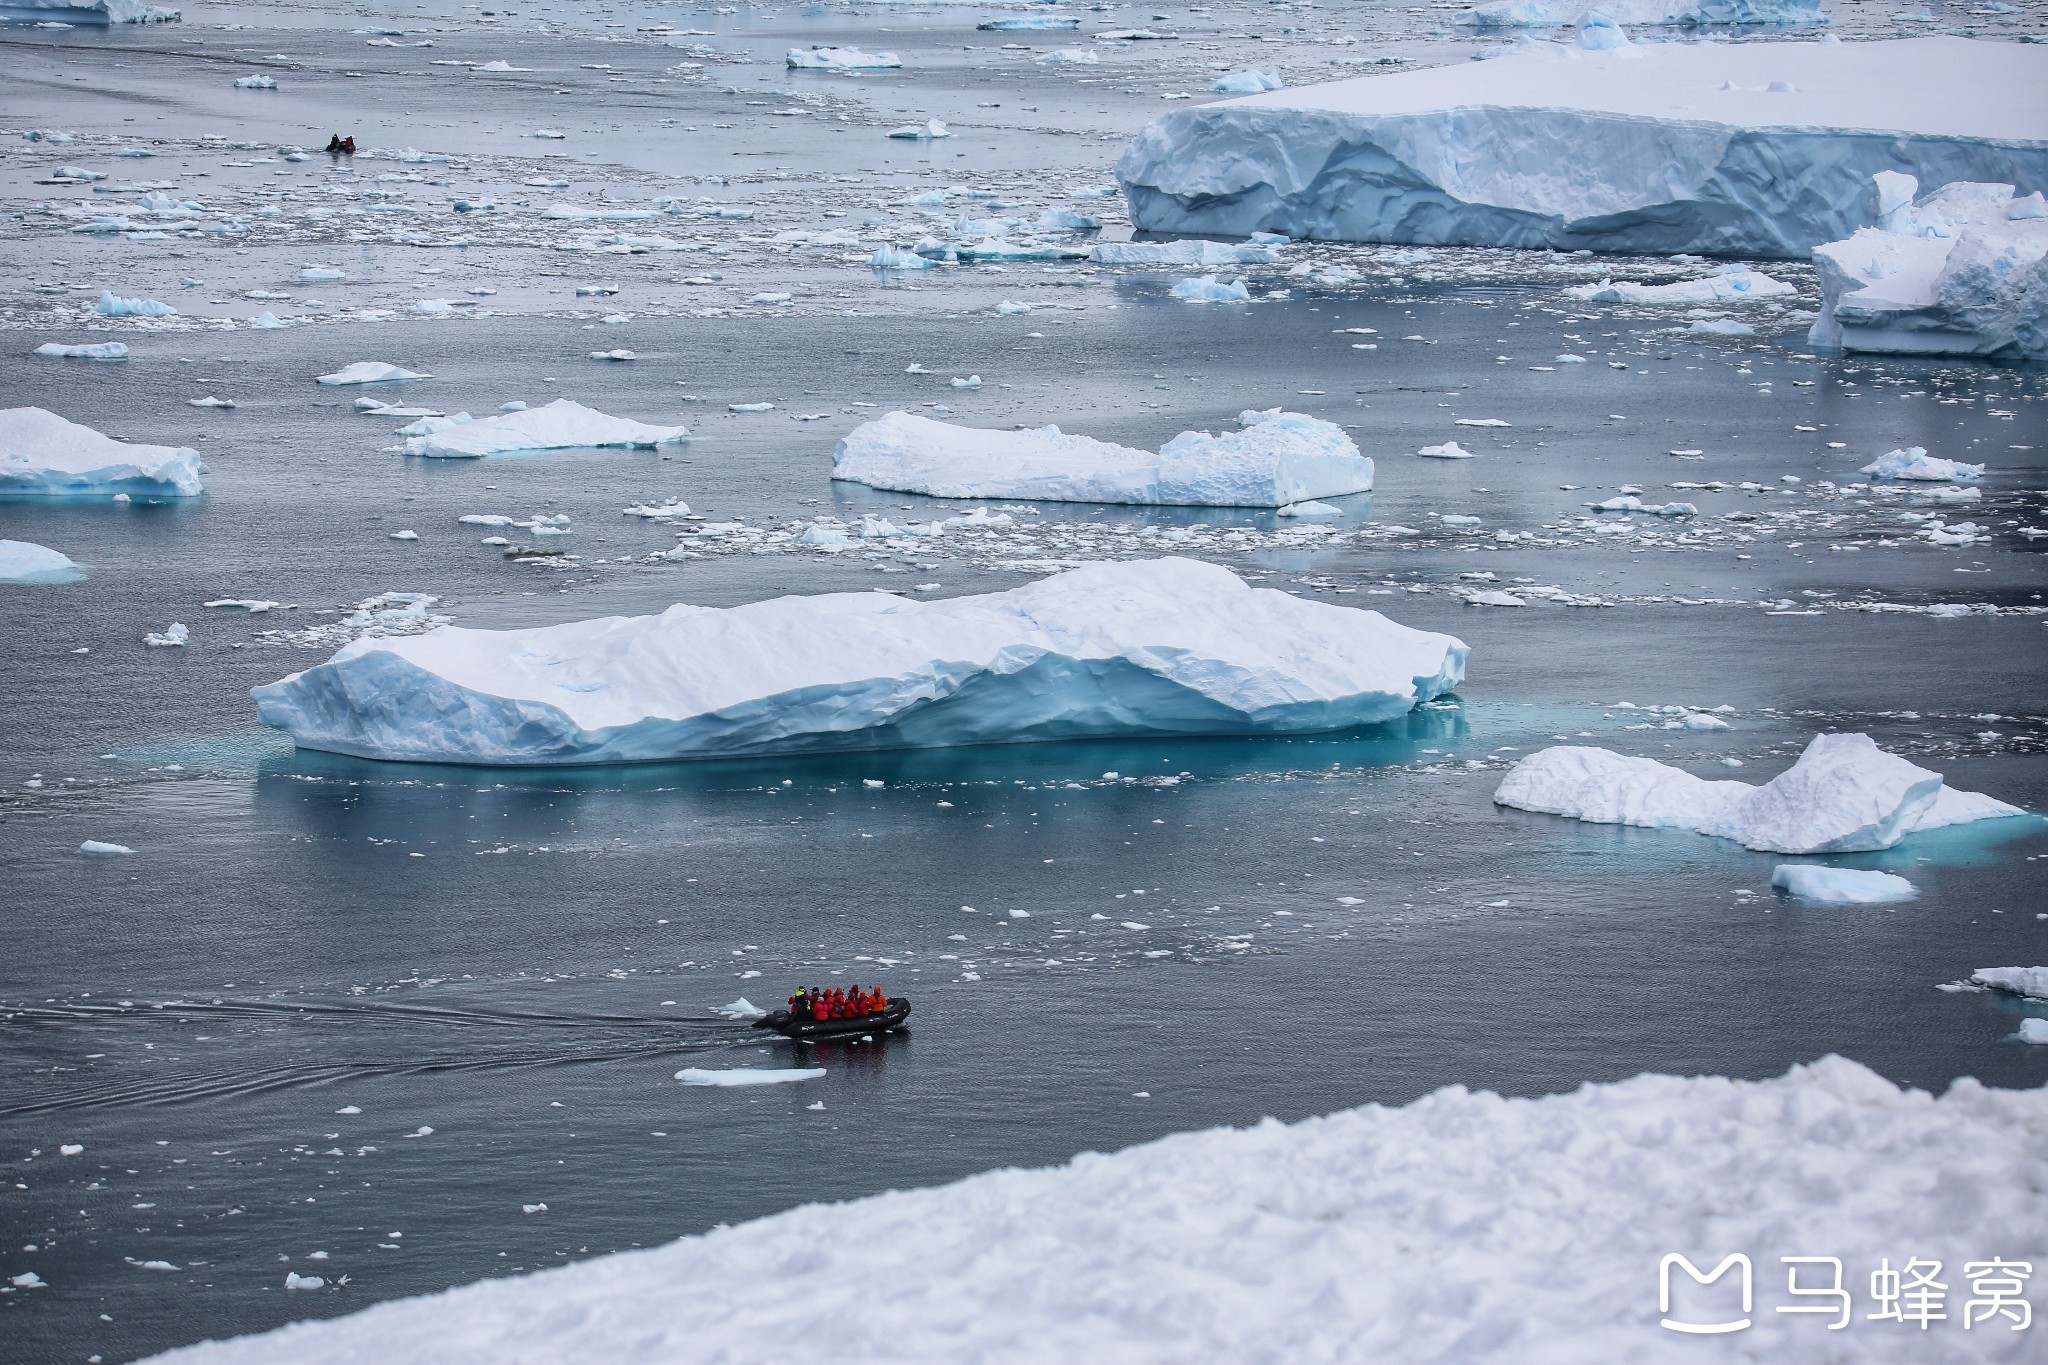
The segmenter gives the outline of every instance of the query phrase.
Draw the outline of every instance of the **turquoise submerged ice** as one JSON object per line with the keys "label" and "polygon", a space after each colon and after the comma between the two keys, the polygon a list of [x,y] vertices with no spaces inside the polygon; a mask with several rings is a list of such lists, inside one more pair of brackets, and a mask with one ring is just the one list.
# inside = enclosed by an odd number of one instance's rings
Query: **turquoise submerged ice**
{"label": "turquoise submerged ice", "polygon": [[511,632],[448,627],[415,637],[359,639],[319,666],[252,691],[264,723],[289,731],[299,746],[382,759],[501,765],[578,764],[1106,737],[1309,733],[1385,722],[1459,685],[1468,649],[1456,638],[1407,628],[1379,614],[1251,587],[1222,567],[1178,558],[1088,566],[1005,592],[929,602],[867,592],[783,597],[724,610],[679,604],[655,616],[607,618]]}

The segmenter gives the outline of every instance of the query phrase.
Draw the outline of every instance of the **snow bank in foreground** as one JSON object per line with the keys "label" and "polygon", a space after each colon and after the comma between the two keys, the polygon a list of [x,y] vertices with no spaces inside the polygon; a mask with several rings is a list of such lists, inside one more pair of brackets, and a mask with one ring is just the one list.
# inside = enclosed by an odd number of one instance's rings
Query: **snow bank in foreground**
{"label": "snow bank in foreground", "polygon": [[1451,637],[1413,630],[1374,613],[1250,587],[1224,568],[1191,560],[1167,559],[1089,566],[1002,593],[926,602],[870,592],[785,597],[722,610],[679,604],[660,614],[504,632],[447,628],[408,638],[357,640],[311,670],[253,690],[263,722],[290,731],[299,746],[387,759],[517,765],[708,758],[740,754],[934,746],[1108,736],[1314,732],[1388,721],[1460,683],[1467,647]]}
{"label": "snow bank in foreground", "polygon": [[[1103,1362],[1439,1361],[1466,1364],[1667,1360],[2013,1362],[2034,1358],[2039,1337],[1996,1318],[1962,1331],[1965,1262],[2040,1255],[2048,1194],[2039,1175],[2048,1090],[2002,1091],[1959,1079],[1939,1098],[1897,1087],[1856,1063],[1833,1056],[1761,1082],[1648,1075],[1530,1101],[1448,1087],[1397,1109],[1371,1105],[1301,1122],[1188,1133],[1052,1169],[994,1171],[941,1187],[813,1206],[670,1243],[159,1356],[156,1365],[355,1365],[359,1362],[528,1365],[565,1361],[774,1361],[824,1344],[846,1361]],[[1948,1319],[1927,1330],[1864,1319],[1871,1272],[1911,1255],[1949,1265]],[[1676,1266],[1671,1318],[1697,1323],[1751,1320],[1718,1351],[1658,1326],[1660,1262],[1675,1251],[1706,1272],[1737,1251],[1754,1262],[1754,1312],[1737,1312],[1736,1270],[1700,1294]],[[1821,1302],[1789,1297],[1783,1256],[1839,1256],[1856,1322],[1830,1333],[1832,1318],[1774,1311]],[[1826,1283],[1827,1267],[1802,1266],[1800,1284]]]}
{"label": "snow bank in foreground", "polygon": [[1154,453],[1061,432],[1056,425],[1026,431],[998,431],[956,426],[898,411],[856,427],[835,448],[833,478],[887,490],[957,498],[1001,498],[1138,504],[1271,507],[1371,490],[1374,467],[1339,426],[1302,414],[1246,412],[1239,417],[1244,429],[1234,433],[1183,432]]}
{"label": "snow bank in foreground", "polygon": [[123,494],[154,497],[182,497],[200,494],[205,465],[193,449],[124,443],[38,407],[0,409],[0,496],[71,496]]}
{"label": "snow bank in foreground", "polygon": [[685,426],[660,427],[604,414],[566,399],[559,399],[545,405],[471,421],[406,439],[401,448],[405,454],[437,458],[476,458],[494,454],[561,449],[620,447],[651,447],[686,440],[689,434]]}
{"label": "snow bank in foreground", "polygon": [[83,569],[62,553],[35,543],[0,538],[0,584],[41,585],[68,583],[83,577]]}
{"label": "snow bank in foreground", "polygon": [[1614,24],[1688,27],[1826,24],[1820,0],[1491,0],[1453,18],[1456,25],[1484,30],[1577,26],[1596,16]]}
{"label": "snow bank in foreground", "polygon": [[2004,967],[1977,969],[1971,976],[1971,981],[1976,984],[2048,1002],[2048,967]]}
{"label": "snow bank in foreground", "polygon": [[1913,201],[1918,184],[1913,176],[1883,171],[1874,177],[1878,228],[1863,227],[1848,238],[1815,247],[1814,258],[1823,293],[1821,313],[1808,335],[1812,344],[1879,353],[1997,355],[2024,358],[2048,358],[2048,205],[2039,191],[2017,198],[2012,184],[1956,182]]}
{"label": "snow bank in foreground", "polygon": [[1813,248],[1869,225],[1868,180],[1878,170],[1906,170],[1928,183],[1997,179],[2028,189],[2048,188],[2048,139],[2042,138],[2039,105],[2011,92],[2048,87],[2048,46],[1939,37],[1851,43],[1639,44],[1604,53],[1535,42],[1497,59],[1339,81],[1180,109],[1149,124],[1128,147],[1117,168],[1137,230],[1241,237],[1262,229],[1310,239],[1806,258]]}
{"label": "snow bank in foreground", "polygon": [[1774,869],[1772,886],[1803,900],[1828,904],[1879,904],[1910,900],[1918,894],[1913,884],[1906,878],[1883,872],[1836,868],[1816,865],[1781,864]]}
{"label": "snow bank in foreground", "polygon": [[1731,780],[1710,781],[1657,761],[1585,746],[1555,746],[1527,756],[1510,771],[1492,798],[1498,804],[1598,823],[1681,829],[1732,839],[1758,851],[1813,854],[1889,849],[1912,831],[2027,813],[1975,793],[1948,792],[1940,776],[1880,750],[1866,734],[1816,735],[1792,767],[1762,786]]}

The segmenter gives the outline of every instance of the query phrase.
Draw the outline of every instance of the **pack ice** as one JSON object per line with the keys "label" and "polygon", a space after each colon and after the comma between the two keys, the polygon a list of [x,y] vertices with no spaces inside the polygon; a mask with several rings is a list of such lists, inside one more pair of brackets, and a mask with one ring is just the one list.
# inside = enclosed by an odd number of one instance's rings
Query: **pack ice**
{"label": "pack ice", "polygon": [[466,422],[406,439],[401,448],[404,454],[436,458],[476,458],[496,454],[562,449],[619,447],[652,447],[688,439],[688,430],[683,426],[664,427],[613,417],[566,399],[559,399],[545,405]]}
{"label": "pack ice", "polygon": [[1342,429],[1324,420],[1276,410],[1240,414],[1241,431],[1231,433],[1183,432],[1152,453],[1046,427],[1022,431],[999,431],[958,426],[898,411],[862,424],[837,443],[832,478],[882,489],[957,498],[998,498],[1159,505],[1279,507],[1303,501],[1371,490],[1374,466]]}
{"label": "pack ice", "polygon": [[[992,1171],[942,1186],[804,1207],[669,1243],[167,1353],[153,1365],[352,1365],[375,1361],[476,1365],[777,1361],[821,1341],[849,1360],[1041,1365],[1045,1362],[1455,1362],[1459,1365],[1710,1361],[2015,1364],[2038,1357],[2038,1335],[1984,1315],[1964,1334],[1962,1265],[2004,1248],[2037,1248],[2048,1216],[2039,1145],[2048,1121],[2048,1089],[1995,1089],[1964,1077],[1939,1095],[1897,1086],[1858,1063],[1830,1056],[1768,1080],[1647,1075],[1527,1100],[1451,1086],[1399,1107],[1370,1104],[1303,1121],[1191,1132],[1048,1169]],[[1710,1269],[1691,1239],[1742,1250],[1756,1261],[1753,1323],[1721,1350],[1658,1328],[1658,1262],[1676,1246]],[[1952,1268],[1946,1321],[1931,1332],[1866,1320],[1865,1276],[1901,1249]],[[1814,1345],[1827,1321],[1769,1310],[1790,1300],[1780,1256],[1839,1256],[1860,1319],[1825,1351]],[[1726,1321],[1735,1277],[1723,1276],[1701,1312],[1672,1314],[1695,1323]]]}
{"label": "pack ice", "polygon": [[678,604],[659,614],[500,632],[446,627],[419,636],[356,640],[316,667],[252,691],[263,723],[289,731],[298,746],[384,759],[500,765],[577,764],[1148,735],[1305,733],[1384,722],[1460,683],[1467,649],[1458,639],[1411,629],[1374,613],[1250,587],[1225,568],[1181,558],[1091,565],[1006,592],[928,602],[876,592],[784,597],[726,609]]}
{"label": "pack ice", "polygon": [[1941,776],[1883,751],[1865,734],[1820,734],[1812,740],[1792,767],[1762,786],[1737,781],[1701,779],[1670,765],[1587,746],[1553,746],[1523,758],[1501,783],[1493,798],[1498,804],[1598,823],[1681,829],[1727,838],[1756,850],[1788,854],[1818,854],[1880,850],[1894,846],[1910,833],[1985,819],[2027,814],[1993,798],[1946,788]]}
{"label": "pack ice", "polygon": [[117,495],[160,497],[186,497],[200,494],[206,466],[193,449],[120,442],[44,409],[25,407],[0,410],[0,497]]}
{"label": "pack ice", "polygon": [[1117,168],[1137,230],[1240,237],[1263,229],[1310,239],[1806,258],[1813,248],[1871,224],[1866,186],[1878,170],[1906,171],[1924,182],[2009,181],[2025,192],[2048,187],[2048,47],[1942,36],[1844,44],[1773,42],[1632,45],[1606,52],[1532,41],[1497,59],[1320,84],[1180,109],[1149,124],[1128,147]]}
{"label": "pack ice", "polygon": [[2033,359],[2048,357],[2048,203],[2040,192],[2018,197],[2011,183],[1952,182],[1916,200],[1918,182],[1910,175],[1886,171],[1873,177],[1873,207],[1877,225],[1816,247],[1813,258],[1823,295],[1821,311],[1808,336],[1811,344],[1878,353],[1991,355]]}

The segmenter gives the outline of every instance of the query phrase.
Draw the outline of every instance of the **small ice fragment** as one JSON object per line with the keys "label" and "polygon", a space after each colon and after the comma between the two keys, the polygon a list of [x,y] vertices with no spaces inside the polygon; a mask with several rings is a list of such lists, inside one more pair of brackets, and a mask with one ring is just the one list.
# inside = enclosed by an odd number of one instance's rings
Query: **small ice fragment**
{"label": "small ice fragment", "polygon": [[805,1081],[822,1077],[827,1074],[825,1068],[795,1069],[772,1069],[744,1068],[728,1069],[686,1068],[675,1073],[675,1079],[691,1086],[746,1087]]}
{"label": "small ice fragment", "polygon": [[134,850],[124,845],[96,840],[86,840],[79,847],[79,852],[84,855],[100,857],[132,854]]}

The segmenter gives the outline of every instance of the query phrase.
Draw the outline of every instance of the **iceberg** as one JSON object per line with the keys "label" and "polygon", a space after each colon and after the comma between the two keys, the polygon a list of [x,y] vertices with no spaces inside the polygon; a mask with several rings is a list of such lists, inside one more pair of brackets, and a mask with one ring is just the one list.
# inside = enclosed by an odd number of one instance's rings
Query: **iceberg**
{"label": "iceberg", "polygon": [[949,138],[951,134],[946,124],[941,120],[934,118],[921,125],[909,125],[891,130],[886,136],[893,139],[906,140],[932,140]]}
{"label": "iceberg", "polygon": [[1986,466],[1933,457],[1922,447],[1915,446],[1891,451],[1857,471],[1877,480],[1934,482],[1948,483],[1979,480],[1984,476]]}
{"label": "iceberg", "polygon": [[1881,850],[1895,846],[1910,833],[1973,820],[2024,815],[2024,810],[1977,794],[1960,792],[1944,812],[1940,799],[1947,790],[1940,775],[1883,752],[1866,734],[1818,734],[1791,768],[1762,786],[1731,780],[1706,781],[1667,764],[1586,746],[1553,746],[1521,759],[1492,797],[1497,804],[1597,823],[1683,829],[1730,839],[1759,851],[1801,855]]}
{"label": "iceberg", "polygon": [[1004,592],[927,602],[877,592],[785,597],[724,609],[678,604],[659,614],[500,632],[447,627],[411,637],[356,640],[319,666],[252,690],[262,722],[290,732],[298,746],[381,759],[496,765],[583,764],[1111,737],[1311,733],[1384,722],[1456,687],[1462,679],[1467,647],[1452,637],[1410,629],[1375,613],[1251,587],[1224,568],[1184,558],[1095,564]]}
{"label": "iceberg", "polygon": [[1212,83],[1211,87],[1212,92],[1238,95],[1263,93],[1282,89],[1285,83],[1277,73],[1269,73],[1256,70],[1248,70],[1223,76]]}
{"label": "iceberg", "polygon": [[1045,16],[1024,16],[989,20],[976,24],[979,31],[1007,32],[1012,31],[1065,31],[1078,29],[1080,22],[1079,17]]}
{"label": "iceberg", "polygon": [[1772,886],[1802,900],[1824,904],[1883,904],[1913,899],[1918,893],[1913,884],[1904,877],[1877,871],[1843,869],[1816,865],[1782,864],[1773,869]]}
{"label": "iceberg", "polygon": [[55,343],[46,343],[37,347],[34,354],[44,357],[96,360],[115,360],[128,358],[130,353],[127,344],[119,342],[104,342],[90,344],[66,345]]}
{"label": "iceberg", "polygon": [[176,316],[179,311],[171,306],[158,301],[141,298],[124,298],[113,294],[111,290],[104,290],[93,310],[97,315],[111,317],[145,317],[156,318]]}
{"label": "iceberg", "polygon": [[786,67],[793,69],[836,71],[851,71],[900,68],[903,63],[897,54],[888,52],[871,54],[852,47],[843,48],[826,46],[808,49],[792,48],[786,53]]}
{"label": "iceberg", "polygon": [[1721,26],[1788,26],[1828,24],[1819,0],[1493,0],[1454,17],[1454,24],[1484,31],[1548,27],[1584,26],[1590,17],[1605,18],[1610,25],[1698,27]]}
{"label": "iceberg", "polygon": [[559,399],[545,405],[474,420],[405,439],[401,448],[404,454],[434,458],[480,458],[488,455],[549,450],[614,447],[647,448],[687,440],[689,433],[684,426],[656,426],[604,414],[567,399]]}
{"label": "iceberg", "polygon": [[1093,263],[1107,265],[1175,266],[1209,266],[1276,263],[1280,258],[1277,252],[1267,247],[1230,244],[1204,240],[1184,239],[1170,242],[1132,242],[1100,243],[1089,249],[1088,258]]}
{"label": "iceberg", "polygon": [[1703,278],[1658,285],[1603,280],[1597,283],[1566,288],[1566,296],[1583,301],[1643,304],[1669,304],[1688,305],[1758,301],[1795,295],[1795,287],[1747,267],[1730,266],[1722,268]]}
{"label": "iceberg", "polygon": [[962,427],[896,410],[853,429],[835,448],[832,478],[882,489],[952,498],[999,498],[1153,505],[1280,507],[1299,502],[1371,490],[1374,466],[1344,431],[1330,422],[1299,414],[1246,412],[1239,417],[1243,430],[1218,436],[1205,432],[1183,432],[1152,453],[1046,427],[1032,430],[1004,431]]}
{"label": "iceberg", "polygon": [[84,569],[60,552],[35,543],[0,538],[0,584],[17,585],[52,585],[77,581],[84,576]]}
{"label": "iceberg", "polygon": [[2004,991],[2037,1000],[2048,1001],[2048,967],[2031,967],[1978,968],[1969,979],[1973,984]]}
{"label": "iceberg", "polygon": [[1810,344],[1873,353],[1996,356],[2025,359],[2048,358],[2048,205],[2039,191],[2020,197],[2008,183],[1952,182],[1914,202],[1918,182],[1910,175],[1884,171],[1874,177],[1877,225],[1816,247],[1813,256],[1822,289],[1822,308],[1809,333]]}
{"label": "iceberg", "polygon": [[[2048,1211],[2040,1170],[2048,1091],[1956,1081],[1938,1095],[1896,1085],[1858,1063],[1833,1055],[1765,1080],[1647,1074],[1530,1099],[1449,1086],[1399,1106],[1369,1104],[1309,1119],[1184,1133],[1044,1169],[991,1171],[943,1185],[807,1206],[670,1242],[169,1352],[151,1365],[359,1365],[363,1362],[772,1361],[820,1341],[861,1362],[1439,1361],[1456,1363],[1822,1359],[1815,1319],[1768,1311],[1786,1297],[1781,1255],[1811,1254],[1814,1236],[1847,1265],[1861,1315],[1864,1268],[1910,1252],[1957,1268],[2000,1247],[2037,1247]],[[1677,1335],[1655,1346],[1659,1259],[1704,1229],[1756,1259],[1757,1309],[1736,1350],[1694,1351]],[[2020,1360],[2032,1350],[2008,1322],[1981,1320],[1968,1338],[1953,1319],[1969,1289],[1956,1285],[1944,1338],[1858,1320],[1864,1346],[1832,1347],[1840,1361]],[[1734,1275],[1706,1291],[1729,1303]]]}
{"label": "iceberg", "polygon": [[59,22],[71,25],[107,25],[137,23],[180,22],[181,10],[144,4],[137,0],[5,0],[0,5],[0,17],[30,18],[45,22]]}
{"label": "iceberg", "polygon": [[1174,299],[1194,303],[1234,302],[1250,301],[1249,290],[1242,280],[1223,282],[1213,275],[1182,281],[1174,285],[1169,292]]}
{"label": "iceberg", "polygon": [[23,407],[0,410],[0,497],[66,497],[81,496],[188,497],[200,494],[206,467],[196,450],[121,442],[41,408]]}
{"label": "iceberg", "polygon": [[1441,459],[1466,459],[1475,458],[1474,453],[1467,450],[1454,440],[1440,444],[1422,447],[1416,452],[1419,457]]}
{"label": "iceberg", "polygon": [[2048,148],[2036,103],[2011,93],[2048,86],[2048,47],[1942,36],[1842,44],[1779,42],[1646,44],[1606,53],[1535,42],[1495,59],[1319,84],[1180,109],[1153,121],[1130,144],[1116,167],[1136,230],[1240,237],[1265,229],[1300,239],[1800,258],[1871,223],[1866,186],[1877,170],[1905,170],[1927,183],[1996,179],[2029,189],[2048,188]]}
{"label": "iceberg", "polygon": [[705,1068],[685,1068],[675,1073],[675,1079],[689,1086],[712,1087],[756,1087],[766,1085],[806,1081],[821,1078],[828,1073],[825,1068],[737,1068],[727,1069]]}
{"label": "iceberg", "polygon": [[317,383],[330,386],[345,386],[432,378],[429,374],[407,370],[384,362],[365,362],[352,363],[335,372],[318,376]]}

